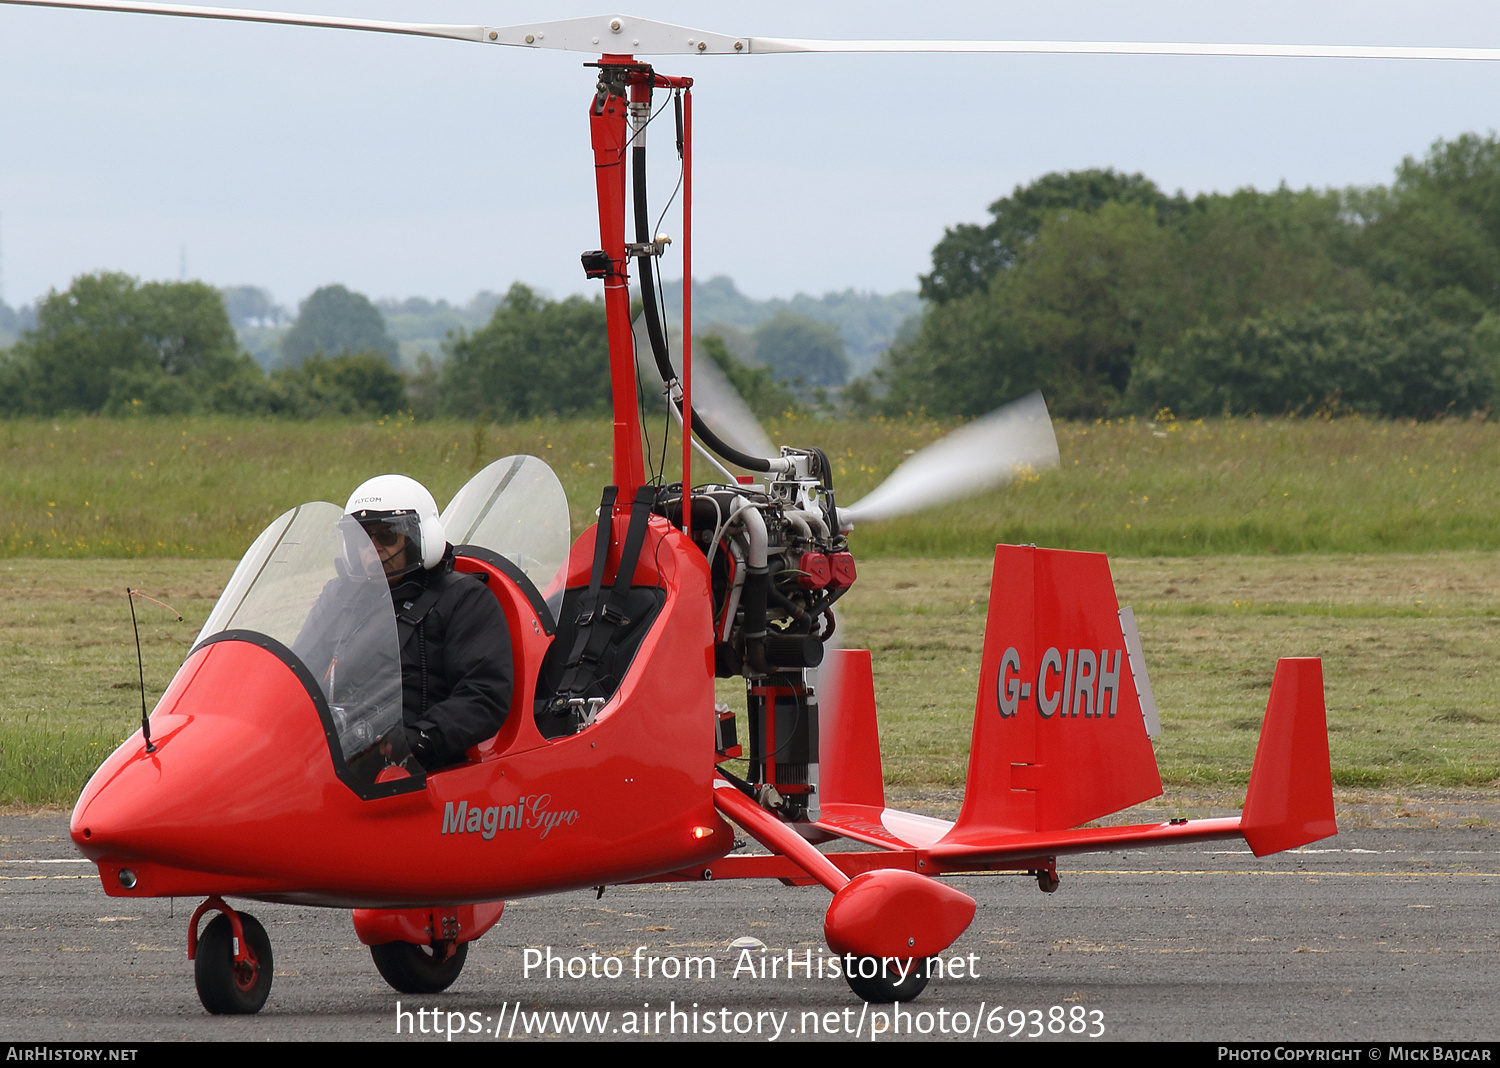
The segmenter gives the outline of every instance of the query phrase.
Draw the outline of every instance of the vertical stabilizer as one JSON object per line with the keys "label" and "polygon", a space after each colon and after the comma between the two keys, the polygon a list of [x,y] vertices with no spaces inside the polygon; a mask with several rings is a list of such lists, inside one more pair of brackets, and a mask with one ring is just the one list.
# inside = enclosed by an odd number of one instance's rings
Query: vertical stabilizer
{"label": "vertical stabilizer", "polygon": [[946,840],[949,844],[982,843],[1000,835],[1070,828],[1161,794],[1161,785],[1123,635],[1117,601],[1107,561],[1104,555],[1001,545],[996,552],[965,796],[958,822]]}
{"label": "vertical stabilizer", "polygon": [[871,655],[868,650],[837,649],[830,651],[820,670],[822,677],[833,684],[819,690],[831,694],[831,703],[821,709],[820,795],[822,805],[854,804],[874,807],[877,812],[885,807],[882,766],[877,726]]}
{"label": "vertical stabilizer", "polygon": [[1278,661],[1255,758],[1240,829],[1257,857],[1289,849],[1336,834],[1321,660],[1315,658],[1283,658]]}

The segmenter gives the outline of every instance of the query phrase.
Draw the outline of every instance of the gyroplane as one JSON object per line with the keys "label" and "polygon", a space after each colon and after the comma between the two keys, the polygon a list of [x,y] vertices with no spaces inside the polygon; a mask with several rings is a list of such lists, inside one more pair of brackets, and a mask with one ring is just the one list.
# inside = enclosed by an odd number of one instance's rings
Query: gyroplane
{"label": "gyroplane", "polygon": [[[506,899],[623,883],[755,879],[827,888],[824,934],[856,996],[872,1001],[911,1000],[929,981],[923,962],[947,950],[972,922],[976,902],[937,877],[976,870],[1030,872],[1043,892],[1058,888],[1057,857],[1102,848],[1242,838],[1261,856],[1335,834],[1320,661],[1292,658],[1278,662],[1242,815],[1129,826],[1085,826],[1162,792],[1152,747],[1156,710],[1131,611],[1120,608],[1104,556],[1018,544],[996,547],[963,805],[952,823],[886,805],[869,652],[838,648],[836,604],[857,580],[855,527],[1057,464],[1057,445],[1040,397],[1025,398],[914,455],[868,498],[840,505],[830,458],[816,447],[770,446],[691,352],[692,81],[640,57],[847,51],[1035,52],[1496,59],[1494,50],[1039,42],[832,42],[728,36],[619,15],[508,27],[427,25],[107,0],[2,0],[22,4],[340,28],[589,53],[592,84],[584,101],[595,166],[601,247],[581,254],[583,272],[604,287],[613,405],[613,474],[593,526],[570,545],[567,503],[555,474],[537,457],[502,457],[467,483],[439,517],[460,570],[480,577],[508,623],[517,687],[505,725],[455,766],[428,770],[401,746],[400,630],[379,558],[359,526],[337,505],[314,501],[283,513],[252,543],[154,712],[91,778],[72,815],[71,834],[111,896],[201,898],[186,932],[201,1001],[211,1013],[258,1012],[272,986],[272,946],[261,924],[227,898],[348,909],[381,974],[400,992],[436,993],[458,978],[469,946],[501,919]],[[651,229],[645,142],[668,105],[682,170],[684,306],[680,342],[672,345],[658,298],[657,270],[668,244]],[[641,370],[651,373],[683,432],[680,482],[646,470],[638,383]],[[745,680],[744,716],[715,701],[716,677]],[[723,477],[691,485],[693,448]],[[631,321],[631,280],[644,298],[641,322]],[[736,852],[736,826],[764,851]]]}

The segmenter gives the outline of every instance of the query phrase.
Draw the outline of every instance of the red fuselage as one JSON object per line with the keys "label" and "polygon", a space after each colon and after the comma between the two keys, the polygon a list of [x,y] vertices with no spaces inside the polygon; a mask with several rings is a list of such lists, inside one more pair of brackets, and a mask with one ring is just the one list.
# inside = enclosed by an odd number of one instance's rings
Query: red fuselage
{"label": "red fuselage", "polygon": [[[72,836],[83,853],[98,863],[106,891],[119,896],[236,895],[332,906],[387,908],[495,900],[642,878],[716,858],[730,850],[732,835],[713,807],[713,666],[708,573],[701,553],[663,520],[653,518],[633,583],[663,586],[667,599],[620,689],[586,731],[550,741],[540,737],[530,713],[536,669],[548,643],[525,596],[496,571],[489,581],[509,616],[519,685],[505,728],[462,765],[432,774],[418,791],[364,801],[338,778],[314,696],[290,667],[270,651],[246,640],[203,645],[187,659],[151,717],[153,754],[138,732],[112,755],[89,782],[72,815]],[[568,585],[586,584],[593,551],[592,528],[572,549]],[[626,518],[620,516],[610,567],[616,566]],[[486,565],[463,559],[460,566],[479,571]]]}

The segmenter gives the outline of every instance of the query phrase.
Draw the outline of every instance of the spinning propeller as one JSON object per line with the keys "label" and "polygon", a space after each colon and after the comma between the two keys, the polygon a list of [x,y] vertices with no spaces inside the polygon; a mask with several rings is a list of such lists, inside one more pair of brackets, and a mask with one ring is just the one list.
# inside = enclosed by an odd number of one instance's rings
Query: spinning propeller
{"label": "spinning propeller", "polygon": [[[1019,477],[1060,465],[1059,449],[1041,392],[1033,392],[955,430],[910,456],[876,489],[853,504],[839,508],[839,517],[845,527],[909,514],[994,489]],[[719,437],[750,456],[771,457],[778,451],[758,419],[712,358],[699,357],[693,364],[693,407]],[[639,377],[648,389],[660,388],[660,380],[641,355],[648,351],[642,317],[638,317],[634,326]],[[674,370],[681,376],[680,346],[672,346],[671,359]]]}
{"label": "spinning propeller", "polygon": [[[699,417],[707,421],[720,438],[735,449],[752,456],[767,457],[776,455],[778,450],[740,394],[711,357],[698,356],[692,362],[692,408]],[[648,394],[661,391],[662,382],[656,366],[652,363],[644,313],[636,317],[633,326],[638,377]],[[680,381],[683,372],[679,339],[674,334],[673,343],[668,346],[670,364]]]}
{"label": "spinning propeller", "polygon": [[964,426],[912,455],[872,492],[839,512],[844,525],[899,516],[992,489],[1036,470],[1060,465],[1058,446],[1041,392],[1034,392]]}
{"label": "spinning propeller", "polygon": [[[1059,450],[1041,392],[1034,392],[961,427],[910,456],[872,492],[851,505],[838,508],[843,526],[898,517],[994,489],[1017,478],[1060,465]],[[699,358],[693,364],[694,409],[723,440],[743,452],[760,457],[776,456],[778,450],[743,398],[711,358]],[[648,389],[661,386],[653,367],[638,365],[639,376]],[[642,319],[635,324],[637,354],[647,352]],[[679,346],[673,346],[671,357],[674,369],[681,375]]]}
{"label": "spinning propeller", "polygon": [[[965,425],[911,455],[873,491],[850,506],[838,508],[842,526],[897,517],[993,489],[1023,475],[1060,465],[1058,446],[1042,394],[1036,391]],[[698,358],[693,367],[694,408],[722,439],[751,456],[774,456],[777,450],[766,431],[712,358]],[[836,630],[825,642],[825,655],[817,686],[821,716],[830,737],[837,737],[842,682],[837,653],[843,646],[843,614],[835,606]],[[660,385],[652,367],[638,366],[639,378],[650,387]],[[637,354],[648,351],[641,317],[635,324]],[[673,367],[681,374],[679,346],[672,346]]]}

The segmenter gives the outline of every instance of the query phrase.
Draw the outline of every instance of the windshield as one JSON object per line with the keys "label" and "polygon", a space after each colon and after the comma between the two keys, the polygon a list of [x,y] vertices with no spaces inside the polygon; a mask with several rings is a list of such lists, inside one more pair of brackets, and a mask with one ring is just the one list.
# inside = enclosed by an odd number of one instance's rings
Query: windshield
{"label": "windshield", "polygon": [[568,502],[560,481],[547,463],[533,456],[519,455],[498,459],[479,472],[456,494],[440,517],[449,541],[456,546],[469,545],[483,548],[509,559],[523,571],[539,591],[546,591],[566,560],[571,541]]}
{"label": "windshield", "polygon": [[343,765],[360,783],[372,783],[388,764],[401,762],[408,754],[402,726],[402,682],[396,623],[388,582],[374,546],[360,525],[336,505],[319,501],[290,510],[271,523],[240,562],[194,645],[228,631],[247,631],[268,637],[296,656],[320,688],[336,731]]}

